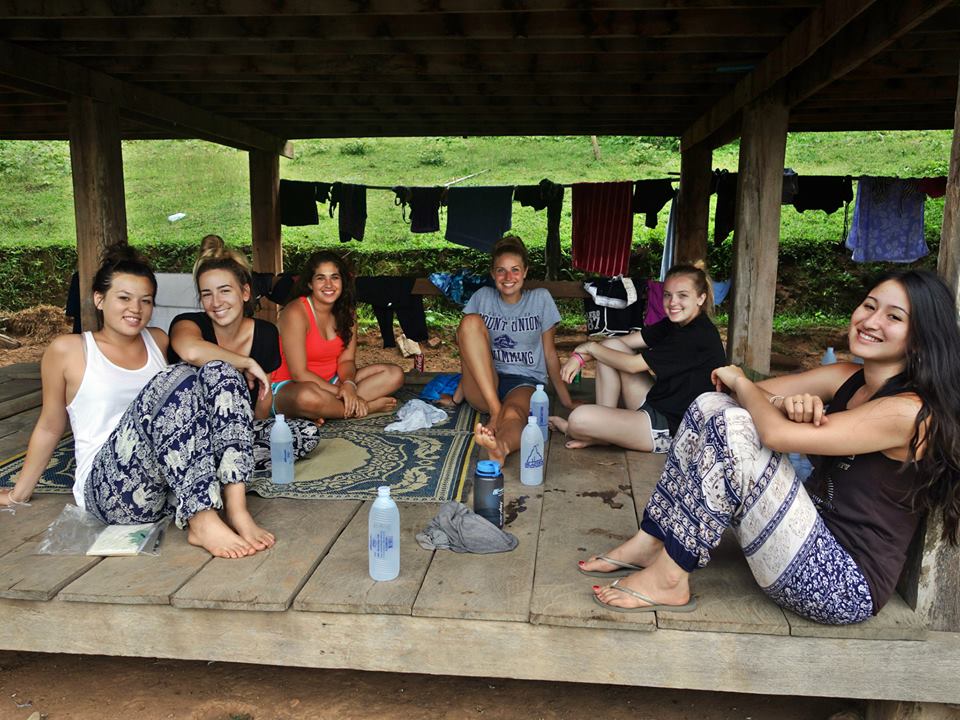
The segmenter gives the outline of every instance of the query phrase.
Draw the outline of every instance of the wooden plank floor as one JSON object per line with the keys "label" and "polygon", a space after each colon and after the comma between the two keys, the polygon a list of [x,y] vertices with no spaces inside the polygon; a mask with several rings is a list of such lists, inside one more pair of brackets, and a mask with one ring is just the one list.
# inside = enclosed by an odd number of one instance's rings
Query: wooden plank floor
{"label": "wooden plank floor", "polygon": [[[502,657],[450,659],[447,673],[465,672],[547,679],[585,679],[678,687],[700,687],[689,675],[713,656],[744,665],[724,673],[723,689],[753,692],[799,692],[794,680],[769,677],[762,688],[744,674],[747,662],[738,655],[756,648],[775,655],[773,665],[804,653],[842,658],[854,642],[866,658],[872,642],[877,659],[863,661],[853,676],[879,672],[887,656],[898,655],[919,676],[890,682],[879,696],[873,682],[858,695],[849,678],[820,677],[812,694],[960,703],[960,692],[952,681],[960,672],[960,640],[948,633],[925,633],[905,603],[897,598],[877,617],[855,627],[839,628],[816,625],[783,611],[759,592],[735,543],[726,538],[711,566],[695,574],[691,583],[700,603],[696,613],[619,614],[594,605],[590,588],[597,580],[579,574],[576,560],[608,549],[636,532],[643,505],[662,468],[663,457],[608,448],[569,451],[553,432],[547,454],[547,483],[534,489],[520,485],[516,455],[505,467],[508,529],[521,541],[515,551],[491,556],[422,551],[413,538],[436,512],[438,505],[402,505],[401,577],[393,583],[374,583],[367,575],[366,530],[368,502],[250,499],[259,523],[277,533],[275,548],[238,561],[215,559],[186,543],[184,532],[170,527],[159,557],[105,558],[36,556],[38,537],[71,496],[39,494],[30,508],[0,515],[0,608],[13,632],[0,634],[0,649],[156,655],[261,662],[266,646],[279,648],[271,663],[442,673],[418,655],[433,647],[455,647],[469,636],[482,648],[498,637],[519,656],[527,652],[515,643],[550,643],[556,666],[537,658],[528,669]],[[692,655],[671,660],[687,670],[626,671],[621,667],[625,644],[648,642],[651,657],[674,652]],[[142,625],[159,624],[169,636],[131,644],[95,629],[133,621]],[[0,373],[0,398],[28,397],[35,370],[22,367]],[[609,640],[609,667],[573,672],[579,646],[603,648]],[[0,421],[0,439],[24,436],[37,408],[27,407]],[[382,632],[392,648],[378,659],[354,633]],[[317,633],[327,650],[283,654],[284,641],[300,648],[303,632]],[[201,650],[191,647],[190,638],[203,636],[208,644]],[[699,656],[694,650],[699,639],[714,649]],[[406,645],[398,632],[427,645]],[[244,646],[234,635],[248,636],[254,647]],[[764,678],[770,668],[754,668]],[[474,652],[464,644],[460,654]]]}

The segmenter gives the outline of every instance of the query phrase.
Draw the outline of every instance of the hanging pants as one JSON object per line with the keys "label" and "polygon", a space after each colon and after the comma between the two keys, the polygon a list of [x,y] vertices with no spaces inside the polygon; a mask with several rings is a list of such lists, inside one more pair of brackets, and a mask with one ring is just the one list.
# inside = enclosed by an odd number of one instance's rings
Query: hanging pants
{"label": "hanging pants", "polygon": [[199,368],[182,363],[167,367],[150,380],[124,414],[107,441],[96,456],[85,491],[86,509],[107,524],[135,524],[155,521],[173,511],[177,525],[183,528],[191,517],[204,510],[222,508],[221,484],[247,482],[253,469],[253,424],[248,390],[242,374],[223,361],[213,361]]}
{"label": "hanging pants", "polygon": [[856,562],[827,529],[786,457],[763,447],[749,413],[723,393],[702,394],[688,409],[669,452],[662,475],[644,511],[641,529],[664,542],[665,551],[688,573],[707,564],[725,529],[731,528],[745,554],[752,573],[766,594],[780,605],[814,621],[830,624],[857,623],[870,617],[874,608],[868,584]]}

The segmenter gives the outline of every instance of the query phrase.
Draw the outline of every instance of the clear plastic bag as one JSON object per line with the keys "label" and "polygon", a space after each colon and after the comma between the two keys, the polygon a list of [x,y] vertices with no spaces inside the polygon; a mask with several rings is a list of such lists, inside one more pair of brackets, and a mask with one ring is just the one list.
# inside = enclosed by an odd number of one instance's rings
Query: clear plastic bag
{"label": "clear plastic bag", "polygon": [[37,554],[58,555],[135,555],[140,554],[159,555],[162,536],[170,521],[169,516],[154,523],[132,526],[112,526],[104,524],[92,515],[74,505],[65,505],[59,516],[46,530],[37,550]]}

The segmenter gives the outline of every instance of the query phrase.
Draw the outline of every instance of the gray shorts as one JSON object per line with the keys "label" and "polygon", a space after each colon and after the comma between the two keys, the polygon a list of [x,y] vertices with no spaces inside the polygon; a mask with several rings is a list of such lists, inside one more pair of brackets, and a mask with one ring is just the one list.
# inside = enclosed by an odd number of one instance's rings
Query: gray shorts
{"label": "gray shorts", "polygon": [[644,412],[648,417],[651,427],[651,432],[652,452],[658,454],[663,454],[668,452],[673,439],[669,429],[669,422],[666,416],[654,407],[649,402],[645,402],[638,410]]}

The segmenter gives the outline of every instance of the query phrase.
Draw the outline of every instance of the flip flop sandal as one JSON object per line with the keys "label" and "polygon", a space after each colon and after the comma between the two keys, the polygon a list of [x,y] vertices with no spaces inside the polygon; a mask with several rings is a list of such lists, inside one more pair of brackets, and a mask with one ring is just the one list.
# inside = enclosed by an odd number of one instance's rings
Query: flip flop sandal
{"label": "flip flop sandal", "polygon": [[605,555],[599,555],[597,559],[617,567],[618,569],[605,572],[603,571],[589,571],[578,567],[579,572],[586,576],[598,578],[623,577],[644,569],[643,567],[615,559]]}
{"label": "flip flop sandal", "polygon": [[604,608],[615,612],[628,613],[636,613],[662,611],[677,612],[685,613],[694,611],[697,606],[696,598],[692,597],[685,605],[674,605],[660,604],[641,593],[625,587],[619,587],[619,579],[613,582],[610,587],[633,597],[647,604],[643,606],[632,608],[618,607],[602,602],[596,594],[592,595],[594,602]]}

